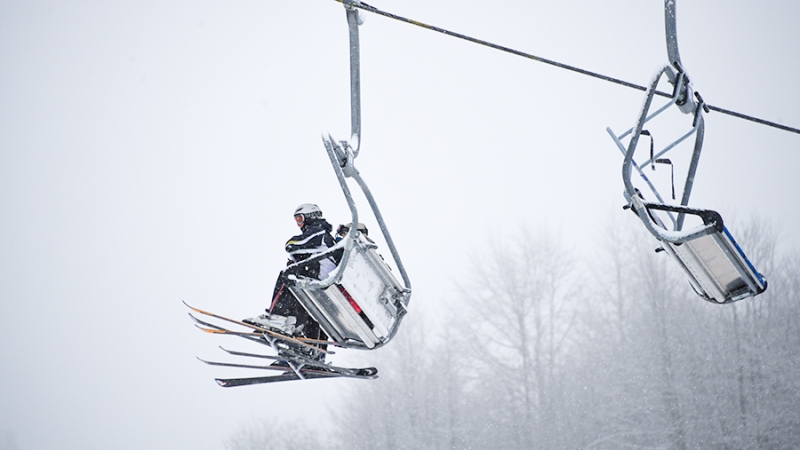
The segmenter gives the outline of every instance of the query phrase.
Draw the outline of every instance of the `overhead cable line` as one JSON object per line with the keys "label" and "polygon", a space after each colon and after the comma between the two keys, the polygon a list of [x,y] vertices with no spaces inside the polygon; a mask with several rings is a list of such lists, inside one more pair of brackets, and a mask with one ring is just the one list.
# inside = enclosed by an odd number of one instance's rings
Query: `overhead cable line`
{"label": "overhead cable line", "polygon": [[[334,0],[366,11],[447,35],[498,50],[557,67],[617,84],[642,91],[646,91],[647,87],[619,79],[548,59],[472,37],[390,13],[356,0]],[[784,125],[711,105],[705,104],[710,110],[794,133],[800,134],[800,129]],[[664,97],[671,98],[673,94],[655,90],[655,94]]]}

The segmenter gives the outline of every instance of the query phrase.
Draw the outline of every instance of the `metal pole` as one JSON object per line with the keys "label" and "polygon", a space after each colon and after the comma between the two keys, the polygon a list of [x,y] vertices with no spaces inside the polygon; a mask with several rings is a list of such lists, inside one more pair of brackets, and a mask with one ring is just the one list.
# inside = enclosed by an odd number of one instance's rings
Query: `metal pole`
{"label": "metal pole", "polygon": [[358,155],[360,149],[361,131],[360,86],[360,52],[358,27],[360,23],[359,11],[353,6],[361,3],[357,1],[345,0],[343,3],[346,9],[347,19],[349,31],[350,70],[351,104],[351,144],[354,148],[353,151],[354,157]]}
{"label": "metal pole", "polygon": [[665,25],[667,49],[669,61],[674,67],[680,71],[682,70],[682,65],[678,49],[676,23],[676,0],[665,0]]}

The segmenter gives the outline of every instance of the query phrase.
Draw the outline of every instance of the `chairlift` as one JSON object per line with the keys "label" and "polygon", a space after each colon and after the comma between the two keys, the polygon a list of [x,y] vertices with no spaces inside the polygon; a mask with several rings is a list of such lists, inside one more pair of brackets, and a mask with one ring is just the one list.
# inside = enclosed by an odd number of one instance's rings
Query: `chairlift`
{"label": "chairlift", "polygon": [[[359,223],[358,210],[347,182],[347,177],[355,180],[369,204],[402,279],[402,285],[396,278],[391,269],[377,252],[377,246],[358,231],[356,226],[351,226],[346,235],[337,245],[322,253],[314,256],[311,260],[324,258],[343,248],[342,261],[326,280],[317,280],[295,275],[286,276],[295,283],[287,288],[311,316],[318,322],[325,333],[339,346],[349,348],[373,349],[388,343],[396,333],[407,309],[411,294],[410,281],[378,206],[367,185],[353,163],[359,154],[361,142],[359,37],[358,28],[363,22],[355,5],[359,3],[355,0],[343,0],[348,22],[351,78],[351,136],[349,141],[337,141],[329,134],[323,134],[322,139],[327,153],[351,213],[351,224]],[[290,273],[293,265],[284,269]]]}
{"label": "chairlift", "polygon": [[[187,305],[194,312],[250,329],[242,332],[204,320],[190,313],[199,328],[208,333],[238,336],[257,343],[269,346],[278,355],[266,355],[222,349],[231,355],[274,361],[269,365],[246,364],[200,360],[210,365],[284,372],[277,375],[216,380],[220,386],[229,387],[318,378],[343,377],[361,379],[373,379],[377,377],[377,369],[373,367],[359,368],[338,367],[325,362],[325,356],[334,352],[327,350],[328,345],[344,348],[371,349],[383,346],[394,337],[407,310],[411,294],[410,281],[378,206],[368,187],[353,163],[360,150],[360,84],[358,27],[362,22],[355,6],[361,4],[354,0],[343,0],[349,28],[351,80],[351,136],[349,140],[337,141],[329,134],[322,134],[323,143],[351,213],[351,225],[343,239],[327,250],[284,269],[287,288],[309,315],[318,322],[329,339],[317,339],[293,336],[249,322],[237,320]],[[346,178],[355,180],[369,204],[402,279],[401,284],[377,250],[373,241],[359,231],[359,214]],[[305,277],[293,273],[298,266],[330,256],[335,252],[342,255],[338,265],[325,279],[319,280]]]}
{"label": "chairlift", "polygon": [[[703,113],[709,112],[700,95],[694,91],[681,62],[677,44],[675,9],[675,0],[665,0],[665,16],[667,49],[670,62],[657,72],[646,89],[644,102],[634,127],[617,136],[609,127],[608,132],[624,156],[622,175],[625,188],[624,194],[628,203],[626,207],[633,210],[651,234],[661,242],[661,249],[674,258],[687,276],[695,292],[707,301],[720,304],[733,302],[758,295],[767,289],[766,279],[754,267],[725,225],[720,214],[712,210],[692,208],[688,206],[703,143],[705,128]],[[694,134],[694,147],[679,206],[668,204],[641,168],[658,163],[672,163],[663,156]],[[692,116],[692,125],[690,130],[658,152],[654,152],[652,135],[650,158],[640,166],[633,158],[641,136],[650,134],[643,126],[673,107],[678,108],[681,112]],[[664,76],[674,88],[669,102],[650,113],[658,83]],[[643,194],[633,184],[631,178],[634,168],[656,201],[647,202]],[[702,225],[684,229],[686,215],[702,218]],[[629,138],[627,146],[621,140]]]}

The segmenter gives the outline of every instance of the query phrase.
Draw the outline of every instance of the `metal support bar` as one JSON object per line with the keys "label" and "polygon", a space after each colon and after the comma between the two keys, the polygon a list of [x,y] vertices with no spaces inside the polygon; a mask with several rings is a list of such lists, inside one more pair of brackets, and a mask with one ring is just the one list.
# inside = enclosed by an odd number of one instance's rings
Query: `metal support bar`
{"label": "metal support bar", "polygon": [[368,187],[361,177],[357,172],[353,177],[361,188],[373,211],[382,233],[400,273],[403,279],[406,289],[410,289],[411,284],[403,264],[380,211]]}
{"label": "metal support bar", "polygon": [[[681,201],[681,206],[687,206],[689,201],[698,165],[704,138],[704,121],[701,108],[697,108],[696,125],[696,136],[694,148],[685,184]],[[682,230],[685,217],[685,213],[678,213],[677,228],[678,231]]]}
{"label": "metal support bar", "polygon": [[669,61],[673,66],[680,69],[682,65],[678,48],[676,24],[676,0],[665,0],[665,27],[667,50]]}
{"label": "metal support bar", "polygon": [[[382,233],[404,282],[405,288],[411,290],[411,283],[395,245],[376,202],[367,185],[353,163],[355,158],[350,150],[339,145],[329,134],[326,139],[323,135],[323,140],[344,195],[351,210],[353,224],[358,224],[358,213],[353,199],[345,178],[350,177],[356,180],[371,207]],[[358,228],[352,225],[343,241],[353,241]],[[345,255],[349,254],[352,244],[347,244],[345,248]],[[337,156],[341,154],[346,155],[343,162]],[[341,262],[339,267],[344,267]]]}
{"label": "metal support bar", "polygon": [[[664,203],[663,199],[653,184],[638,164],[632,158],[632,165],[637,171],[640,176],[646,183],[659,202]],[[608,126],[606,130],[618,147],[624,156],[627,150],[626,149],[620,140],[620,137],[616,136],[614,132]],[[671,212],[667,212],[674,226],[677,227],[677,223],[675,217]],[[625,194],[630,204],[631,201],[626,191]],[[629,134],[631,130],[630,130],[624,134]]]}
{"label": "metal support bar", "polygon": [[633,160],[633,155],[637,146],[644,124],[647,119],[647,113],[652,103],[654,92],[659,81],[665,69],[663,68],[656,73],[647,89],[644,103],[641,109],[641,113],[637,119],[635,126],[631,129],[632,133],[627,149],[625,152],[622,170],[622,175],[625,188],[628,195],[633,198],[638,197],[635,189],[631,181],[631,172]]}
{"label": "metal support bar", "polygon": [[346,11],[349,33],[350,78],[351,90],[351,136],[350,141],[354,148],[353,153],[354,157],[358,156],[360,150],[361,134],[360,81],[360,51],[358,26],[363,22],[355,5],[360,5],[360,1],[347,0],[343,0]]}

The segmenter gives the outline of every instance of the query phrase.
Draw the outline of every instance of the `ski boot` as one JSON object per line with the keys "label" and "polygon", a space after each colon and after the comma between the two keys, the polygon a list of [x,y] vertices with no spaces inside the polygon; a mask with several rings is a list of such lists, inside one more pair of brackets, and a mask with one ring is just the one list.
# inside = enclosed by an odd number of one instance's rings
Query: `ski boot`
{"label": "ski boot", "polygon": [[302,329],[304,325],[296,326],[296,317],[292,316],[284,316],[276,314],[272,314],[266,313],[252,318],[244,319],[243,322],[263,328],[269,329],[288,336],[292,336],[299,333]]}

